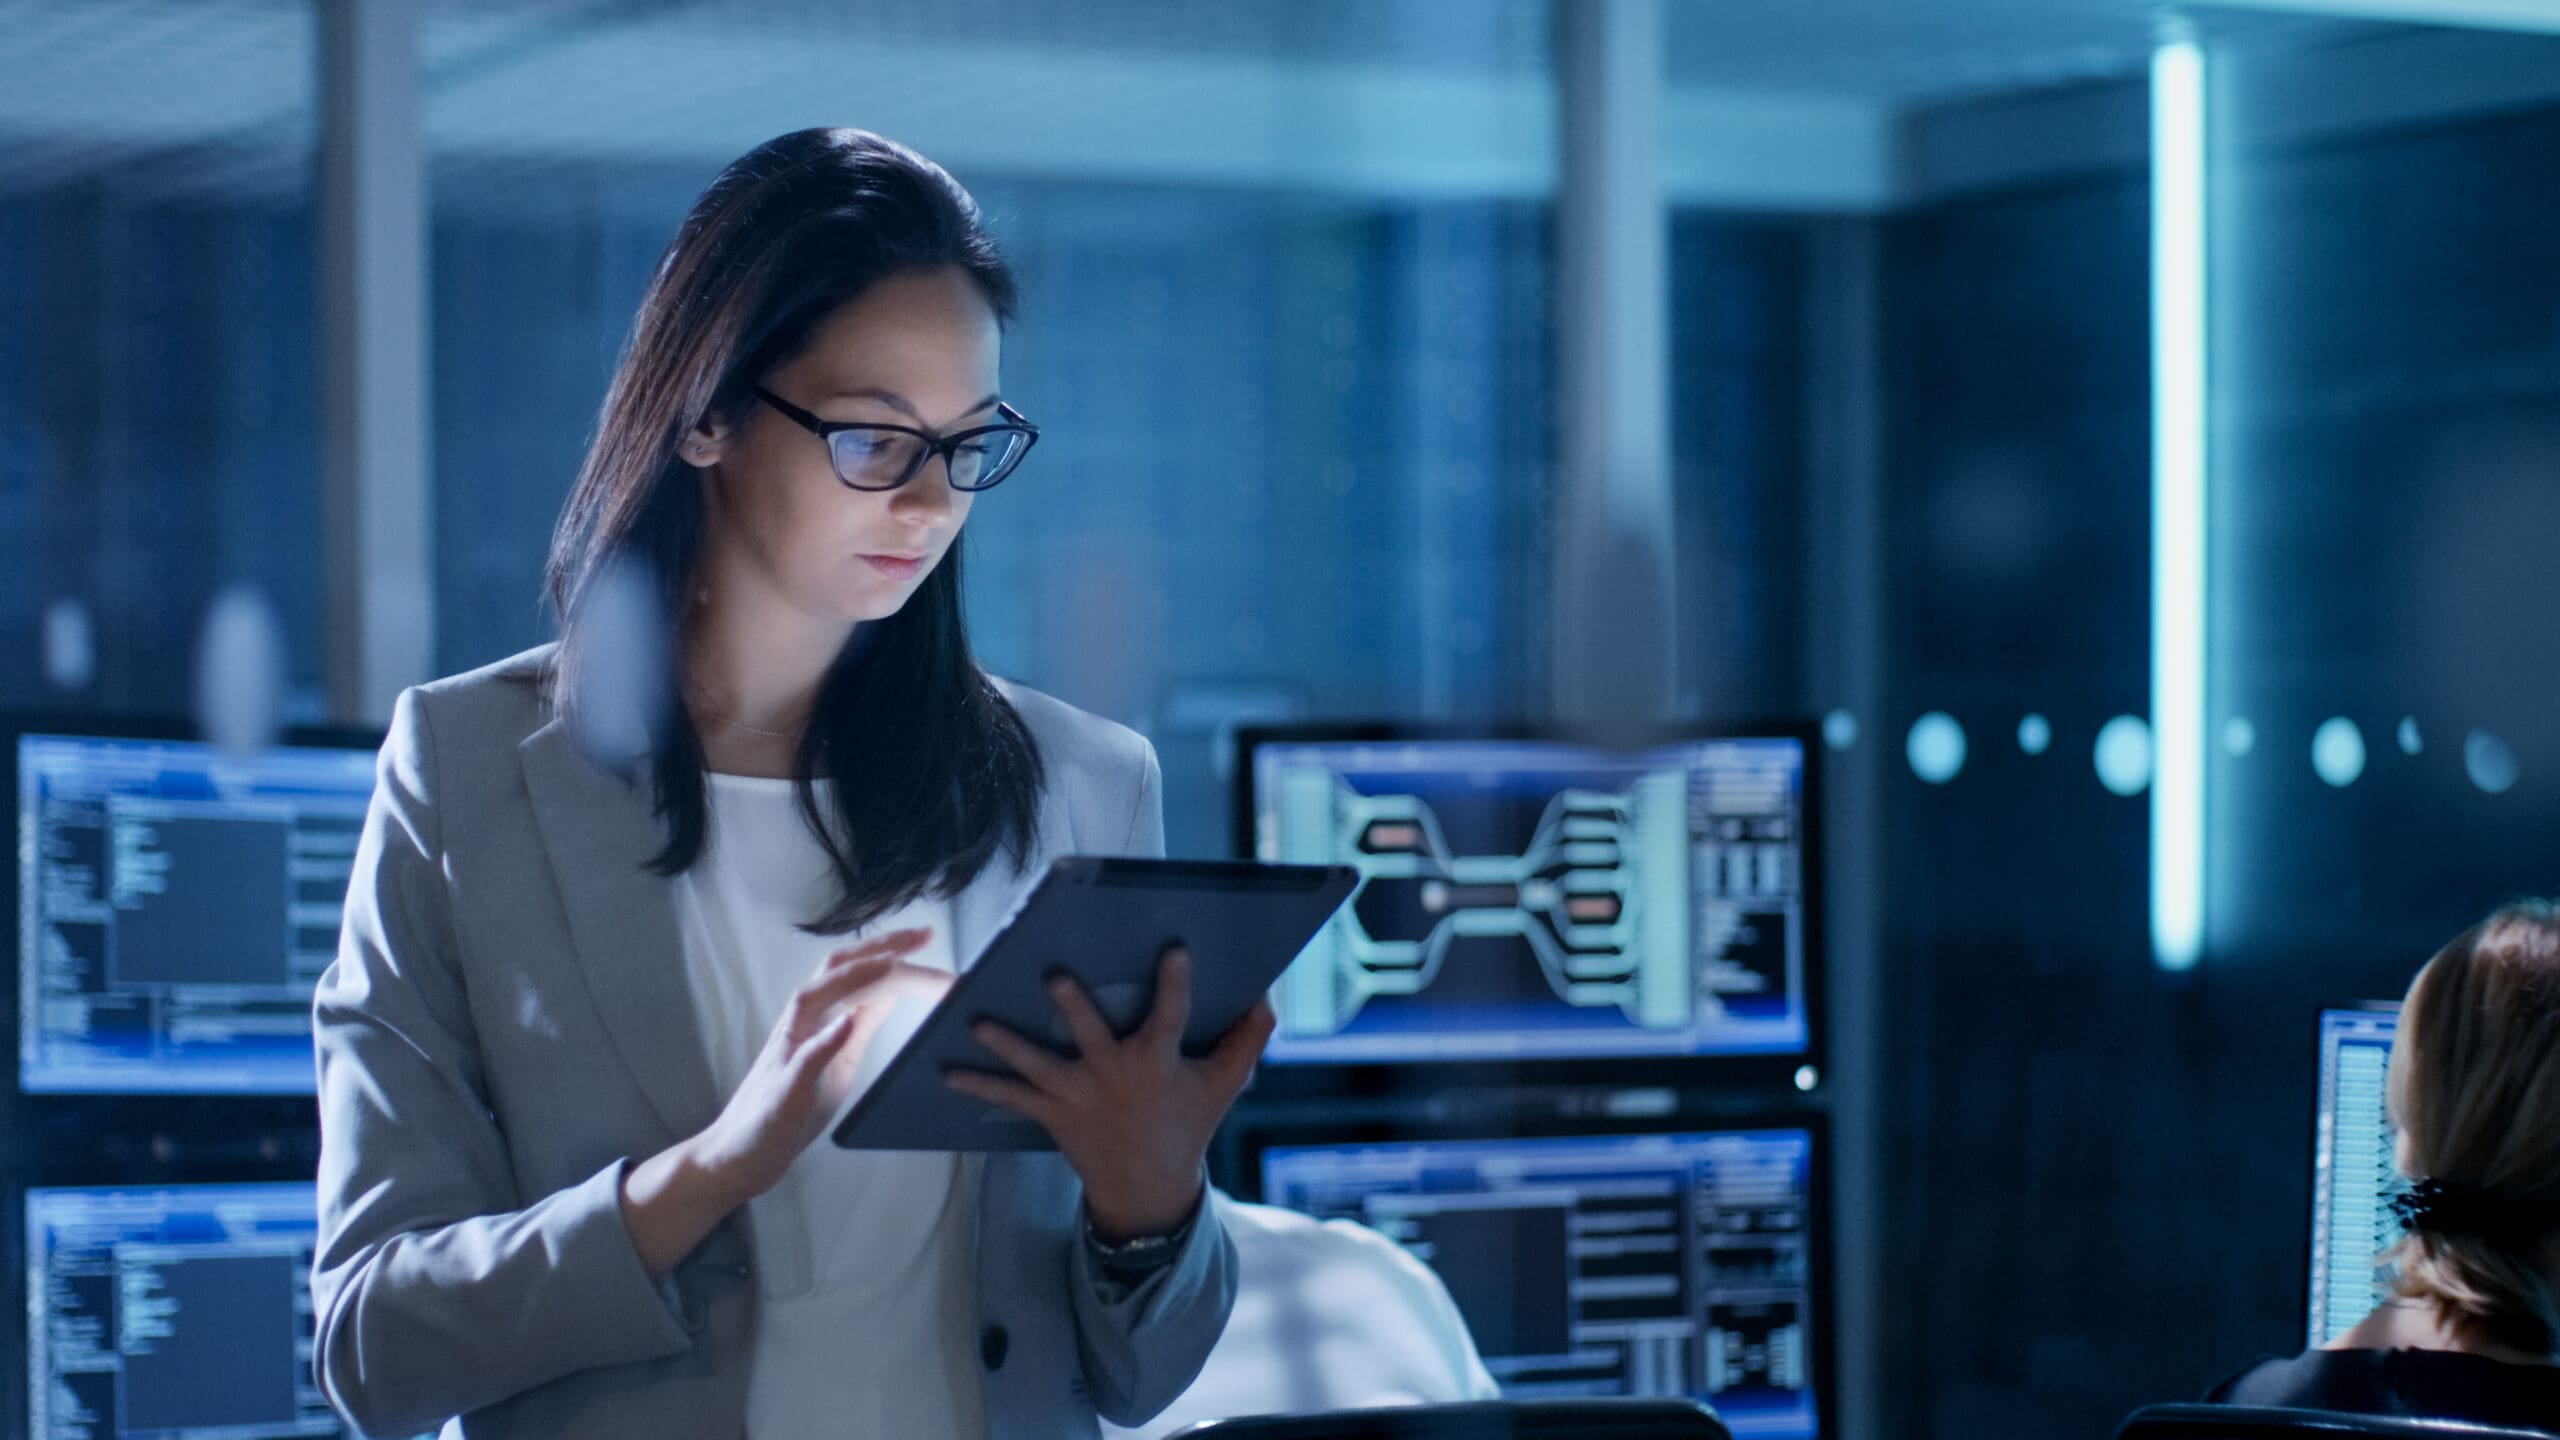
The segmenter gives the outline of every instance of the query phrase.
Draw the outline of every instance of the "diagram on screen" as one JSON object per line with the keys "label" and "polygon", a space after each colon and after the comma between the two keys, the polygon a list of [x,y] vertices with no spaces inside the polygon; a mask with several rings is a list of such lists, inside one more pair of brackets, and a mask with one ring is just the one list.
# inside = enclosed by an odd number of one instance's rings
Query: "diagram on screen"
{"label": "diagram on screen", "polygon": [[1362,877],[1352,900],[1283,977],[1275,998],[1281,1021],[1274,1059],[1380,1059],[1765,1052],[1803,1047],[1800,751],[1792,741],[1721,742],[1623,761],[1548,745],[1447,742],[1398,746],[1308,745],[1268,748],[1256,757],[1262,850],[1268,859],[1352,864]]}

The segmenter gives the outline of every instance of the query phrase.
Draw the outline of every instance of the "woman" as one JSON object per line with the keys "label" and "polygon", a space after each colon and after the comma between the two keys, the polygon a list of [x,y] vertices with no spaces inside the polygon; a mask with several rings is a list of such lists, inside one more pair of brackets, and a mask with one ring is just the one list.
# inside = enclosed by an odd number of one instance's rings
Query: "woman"
{"label": "woman", "polygon": [[2415,1183],[2398,1206],[2406,1232],[2385,1258],[2394,1268],[2393,1295],[2330,1346],[2292,1359],[2264,1361],[2215,1390],[2213,1400],[2452,1419],[2560,1430],[2560,910],[2560,905],[2524,901],[2505,907],[2451,942],[2418,973],[2404,1001],[2388,1075],[2389,1105],[2398,1128],[2397,1167]]}
{"label": "woman", "polygon": [[647,293],[555,542],[550,576],[562,642],[399,697],[351,884],[341,949],[316,998],[322,1138],[314,1362],[331,1400],[367,1432],[529,1437],[1084,1436],[1155,1413],[1190,1382],[1232,1303],[1236,1257],[1204,1195],[1203,1151],[1271,1030],[1267,1006],[1199,1061],[1178,1053],[1188,961],[1168,953],[1149,1022],[1121,1041],[1070,984],[1057,997],[1081,1054],[1070,1063],[1007,1032],[981,1036],[1027,1080],[954,1076],[953,1086],[1041,1121],[1058,1155],[858,1154],[811,1142],[885,1056],[892,1011],[935,997],[1056,854],[1162,852],[1158,766],[1145,740],[976,668],[962,627],[957,536],[976,492],[1007,477],[1037,433],[997,397],[998,347],[1015,289],[967,194],[932,162],[872,135],[838,129],[787,134],[732,163],[691,208]]}

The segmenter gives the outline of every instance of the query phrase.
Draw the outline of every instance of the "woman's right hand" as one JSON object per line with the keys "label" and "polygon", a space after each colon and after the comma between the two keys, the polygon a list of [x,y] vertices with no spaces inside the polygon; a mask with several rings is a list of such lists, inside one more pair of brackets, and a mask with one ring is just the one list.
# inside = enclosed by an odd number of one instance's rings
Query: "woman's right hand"
{"label": "woman's right hand", "polygon": [[651,1278],[666,1274],[733,1209],[773,1188],[843,1103],[871,1040],[899,1002],[913,997],[937,1001],[953,982],[950,974],[904,960],[930,937],[926,929],[906,929],[835,953],[793,994],[736,1092],[708,1128],[630,1169],[622,1185],[622,1215]]}
{"label": "woman's right hand", "polygon": [[772,1188],[845,1100],[869,1043],[899,1001],[911,998],[938,1000],[952,984],[952,975],[902,960],[930,938],[926,929],[897,931],[830,956],[785,1007],[740,1086],[713,1124],[697,1137],[697,1160],[729,1186],[739,1204]]}

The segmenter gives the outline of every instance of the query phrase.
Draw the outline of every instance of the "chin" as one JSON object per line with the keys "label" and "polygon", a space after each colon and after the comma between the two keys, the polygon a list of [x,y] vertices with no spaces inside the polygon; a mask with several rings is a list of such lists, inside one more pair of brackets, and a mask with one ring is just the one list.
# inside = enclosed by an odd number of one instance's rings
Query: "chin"
{"label": "chin", "polygon": [[904,608],[904,596],[884,602],[858,602],[834,607],[839,615],[849,624],[873,623],[891,618]]}
{"label": "chin", "polygon": [[903,584],[887,583],[857,587],[853,593],[838,595],[832,609],[850,623],[865,623],[888,619],[900,612],[912,599],[927,577],[920,576],[914,580]]}

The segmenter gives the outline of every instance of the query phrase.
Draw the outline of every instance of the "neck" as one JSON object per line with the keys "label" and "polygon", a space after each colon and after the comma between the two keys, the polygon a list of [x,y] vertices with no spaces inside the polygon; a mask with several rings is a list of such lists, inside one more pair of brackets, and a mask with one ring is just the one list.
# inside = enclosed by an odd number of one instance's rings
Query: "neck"
{"label": "neck", "polygon": [[751,583],[726,583],[716,574],[708,574],[694,586],[695,600],[684,624],[682,668],[686,701],[705,743],[724,733],[762,739],[797,738],[805,726],[821,684],[853,630],[841,620],[813,616],[754,591]]}

